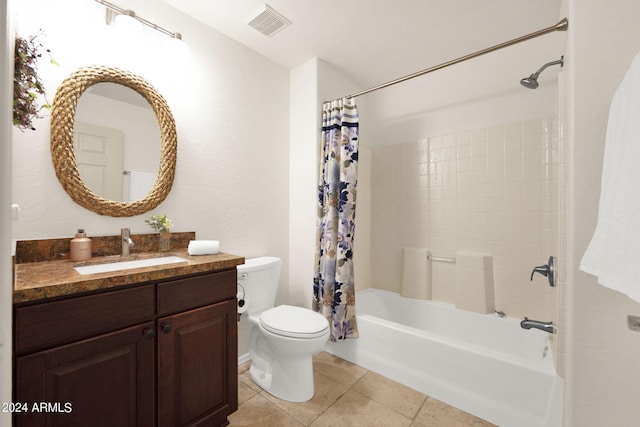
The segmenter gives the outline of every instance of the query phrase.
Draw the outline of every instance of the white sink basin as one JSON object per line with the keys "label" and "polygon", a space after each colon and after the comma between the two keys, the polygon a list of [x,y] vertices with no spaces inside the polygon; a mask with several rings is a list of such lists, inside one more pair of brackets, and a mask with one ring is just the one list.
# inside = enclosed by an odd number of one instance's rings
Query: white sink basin
{"label": "white sink basin", "polygon": [[187,261],[186,259],[176,256],[166,256],[164,257],[143,259],[139,260],[125,261],[84,266],[74,267],[77,272],[83,275],[109,272],[139,268],[178,263]]}

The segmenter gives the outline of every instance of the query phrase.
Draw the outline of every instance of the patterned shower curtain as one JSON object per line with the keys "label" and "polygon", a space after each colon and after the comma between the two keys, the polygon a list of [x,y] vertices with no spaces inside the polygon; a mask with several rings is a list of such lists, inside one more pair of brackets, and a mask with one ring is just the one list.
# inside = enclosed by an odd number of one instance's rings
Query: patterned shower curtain
{"label": "patterned shower curtain", "polygon": [[330,340],[335,341],[358,336],[355,313],[355,298],[353,256],[353,241],[354,237],[358,150],[358,115],[354,99],[344,98],[323,104],[323,120],[318,191],[318,217],[316,243],[313,309],[328,318],[331,328]]}

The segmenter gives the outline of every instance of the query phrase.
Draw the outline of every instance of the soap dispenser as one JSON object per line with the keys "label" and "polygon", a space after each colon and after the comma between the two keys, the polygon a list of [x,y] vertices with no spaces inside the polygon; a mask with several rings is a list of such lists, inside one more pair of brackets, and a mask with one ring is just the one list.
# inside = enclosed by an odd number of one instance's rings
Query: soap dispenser
{"label": "soap dispenser", "polygon": [[78,229],[78,231],[75,238],[71,240],[70,245],[70,257],[71,261],[82,261],[89,260],[92,255],[92,244],[91,239],[87,238],[84,229]]}

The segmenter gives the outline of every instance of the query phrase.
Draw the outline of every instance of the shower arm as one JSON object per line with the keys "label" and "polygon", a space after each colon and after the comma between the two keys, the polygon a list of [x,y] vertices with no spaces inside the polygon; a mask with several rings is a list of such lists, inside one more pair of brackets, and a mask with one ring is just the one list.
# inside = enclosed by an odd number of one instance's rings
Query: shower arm
{"label": "shower arm", "polygon": [[554,61],[544,64],[543,66],[530,76],[530,78],[537,79],[542,71],[551,66],[560,64],[562,68],[563,64],[563,57],[559,60]]}

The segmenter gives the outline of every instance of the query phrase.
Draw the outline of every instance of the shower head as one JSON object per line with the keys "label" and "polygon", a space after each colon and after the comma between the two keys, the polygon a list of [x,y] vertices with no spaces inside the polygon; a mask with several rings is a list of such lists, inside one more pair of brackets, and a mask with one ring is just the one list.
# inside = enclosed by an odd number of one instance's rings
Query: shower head
{"label": "shower head", "polygon": [[537,89],[539,85],[539,84],[537,80],[538,76],[535,74],[533,74],[529,77],[521,79],[520,84],[525,87],[531,89]]}
{"label": "shower head", "polygon": [[562,68],[563,64],[563,55],[560,60],[550,62],[545,64],[538,70],[532,74],[528,77],[521,79],[520,84],[525,87],[531,89],[537,89],[539,85],[537,80],[541,72],[550,66],[559,64]]}

